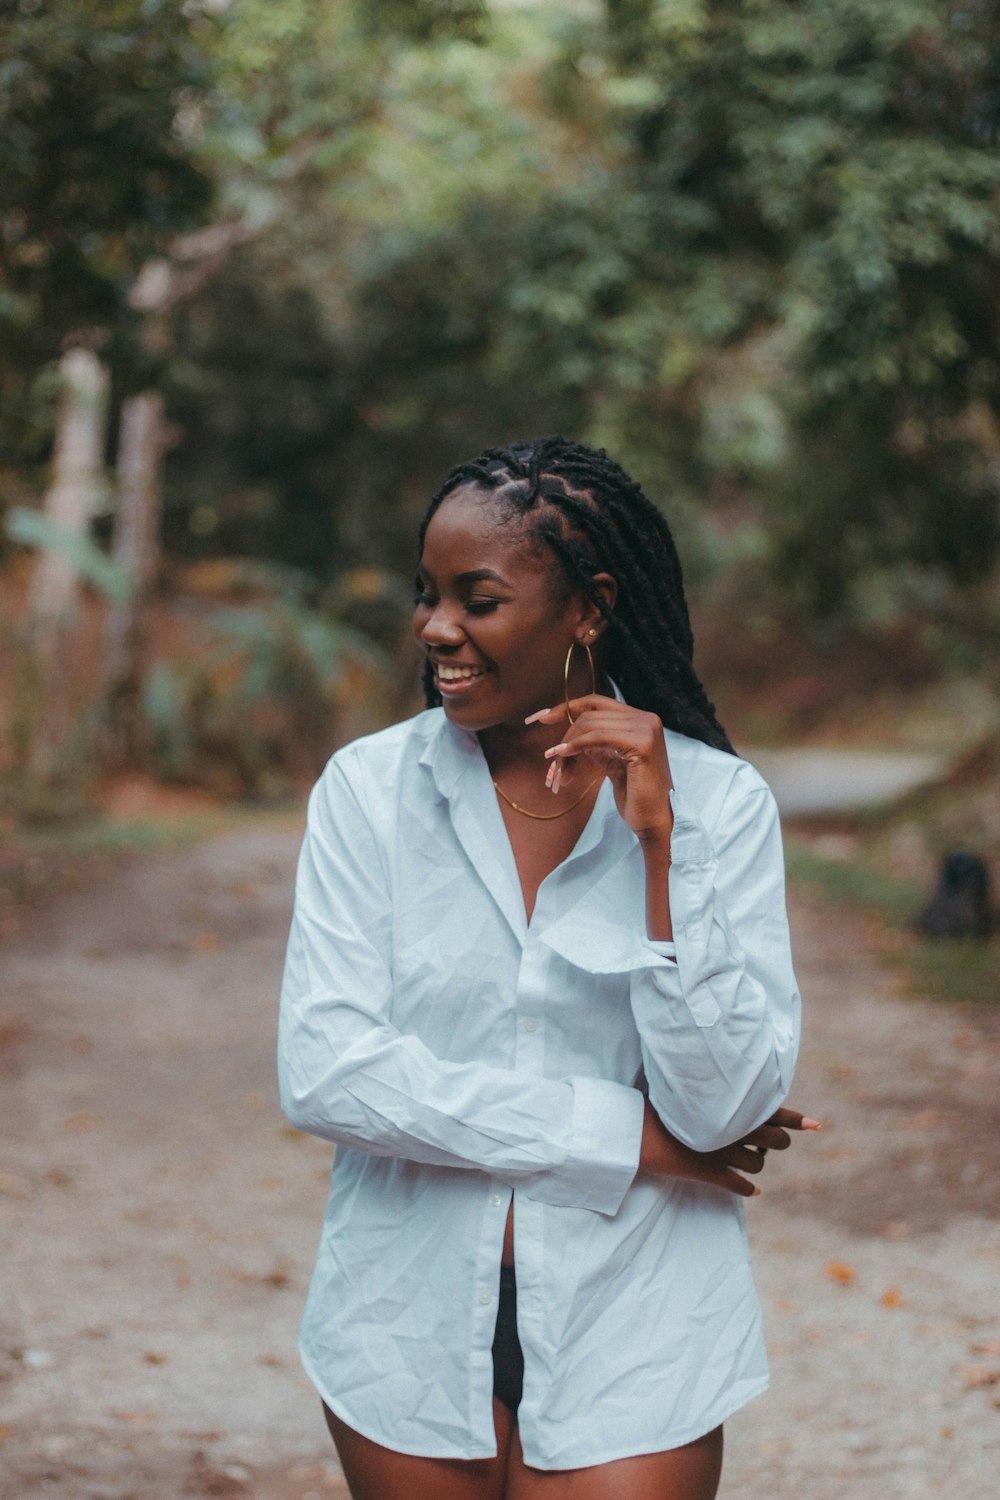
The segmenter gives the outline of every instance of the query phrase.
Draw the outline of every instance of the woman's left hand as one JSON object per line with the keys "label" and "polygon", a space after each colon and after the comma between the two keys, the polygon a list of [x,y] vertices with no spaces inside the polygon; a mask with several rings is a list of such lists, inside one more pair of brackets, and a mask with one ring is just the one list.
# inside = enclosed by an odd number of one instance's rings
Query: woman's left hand
{"label": "woman's left hand", "polygon": [[768,1150],[783,1151],[791,1145],[790,1131],[814,1131],[822,1128],[819,1122],[791,1108],[780,1107],[759,1127],[730,1145],[708,1153],[691,1153],[714,1167],[723,1171],[756,1174],[763,1170]]}
{"label": "woman's left hand", "polygon": [[544,753],[552,763],[545,784],[558,792],[565,762],[579,757],[605,772],[611,781],[619,814],[642,842],[668,841],[673,821],[668,794],[672,786],[662,723],[657,714],[637,709],[610,697],[592,694],[570,700],[569,709],[574,722],[569,724],[565,703],[534,714],[527,720],[554,726],[567,725],[562,740]]}

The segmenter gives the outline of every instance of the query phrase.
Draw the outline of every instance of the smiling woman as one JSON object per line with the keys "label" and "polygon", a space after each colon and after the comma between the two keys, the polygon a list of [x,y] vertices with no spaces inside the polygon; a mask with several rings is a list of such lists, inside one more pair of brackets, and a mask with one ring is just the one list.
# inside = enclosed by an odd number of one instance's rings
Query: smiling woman
{"label": "smiling woman", "polygon": [[712,1500],[719,1482],[723,1417],[767,1386],[767,1372],[741,1208],[767,1152],[814,1123],[783,1107],[798,1044],[798,997],[789,957],[780,838],[773,800],[758,774],[734,754],[696,675],[679,563],[666,522],[633,481],[603,453],[554,437],[489,452],[449,474],[420,527],[414,631],[425,654],[426,712],[337,752],[312,795],[283,987],[279,1054],[283,1106],[294,1124],[339,1143],[328,1206],[300,1341],[355,1500],[612,1500]]}

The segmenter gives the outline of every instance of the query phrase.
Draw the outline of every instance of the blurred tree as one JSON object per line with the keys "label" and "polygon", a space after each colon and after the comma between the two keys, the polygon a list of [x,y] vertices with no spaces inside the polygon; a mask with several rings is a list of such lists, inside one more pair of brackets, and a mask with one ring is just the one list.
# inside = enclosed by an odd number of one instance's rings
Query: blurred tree
{"label": "blurred tree", "polygon": [[[693,567],[762,547],[763,524],[785,598],[826,618],[886,591],[930,598],[996,563],[1000,446],[997,301],[1000,79],[1000,13],[986,0],[629,0],[556,7],[434,0],[368,6],[357,0],[240,0],[239,5],[18,0],[4,11],[0,170],[10,184],[0,247],[3,431],[44,451],[44,436],[28,430],[30,382],[74,329],[110,329],[118,400],[139,356],[154,364],[180,439],[166,465],[166,536],[175,553],[257,552],[325,574],[369,558],[396,566],[408,560],[412,521],[443,469],[484,443],[559,426],[610,447],[667,504]],[[712,524],[717,516],[744,518],[736,531]],[[144,353],[128,341],[143,318]]]}
{"label": "blurred tree", "polygon": [[165,377],[170,413],[183,435],[168,464],[167,537],[176,552],[250,551],[280,558],[324,576],[365,560],[410,567],[414,517],[442,472],[472,444],[495,440],[498,422],[530,427],[538,405],[532,389],[488,370],[482,361],[500,340],[501,282],[517,257],[516,225],[528,226],[562,160],[563,127],[532,110],[511,106],[517,88],[532,88],[547,35],[530,22],[509,32],[485,25],[484,6],[462,3],[371,8],[348,2],[320,7],[297,0],[246,0],[224,17],[215,57],[217,89],[199,124],[202,157],[214,161],[221,201],[234,214],[258,213],[268,228],[233,256],[227,268],[171,319],[173,352]]}
{"label": "blurred tree", "polygon": [[[813,613],[828,614],[850,602],[856,581],[888,568],[905,580],[917,573],[961,583],[989,573],[1000,550],[1000,327],[997,320],[1000,238],[1000,12],[987,0],[898,0],[877,8],[858,0],[671,0],[606,0],[606,30],[581,33],[574,62],[589,90],[597,76],[626,153],[606,224],[629,247],[633,277],[611,318],[633,350],[648,350],[638,389],[615,392],[598,430],[647,433],[657,413],[678,442],[670,413],[684,416],[681,457],[703,459],[706,478],[746,480],[771,499],[777,561],[784,581]],[[741,423],[714,423],[720,390],[743,407]],[[747,409],[748,377],[767,400]]]}
{"label": "blurred tree", "polygon": [[31,461],[45,455],[51,432],[48,386],[38,384],[69,336],[103,349],[121,379],[136,360],[135,315],[126,304],[130,284],[144,262],[178,230],[196,224],[206,212],[213,191],[210,179],[195,166],[175,124],[179,101],[185,93],[196,99],[207,81],[204,48],[213,26],[194,6],[181,6],[170,0],[13,0],[0,9],[0,298],[0,461]]}

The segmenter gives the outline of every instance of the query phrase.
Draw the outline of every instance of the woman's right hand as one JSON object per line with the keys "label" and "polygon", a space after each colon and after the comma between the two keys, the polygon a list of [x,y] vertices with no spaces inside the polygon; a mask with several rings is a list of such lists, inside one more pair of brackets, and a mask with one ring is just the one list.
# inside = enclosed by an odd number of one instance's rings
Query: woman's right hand
{"label": "woman's right hand", "polygon": [[820,1128],[818,1123],[791,1109],[779,1108],[762,1126],[734,1143],[710,1152],[698,1152],[685,1145],[668,1131],[647,1098],[645,1106],[639,1165],[640,1172],[674,1177],[719,1187],[745,1197],[756,1196],[760,1190],[739,1172],[758,1173],[763,1169],[767,1149],[784,1150],[791,1144],[790,1130],[812,1130]]}

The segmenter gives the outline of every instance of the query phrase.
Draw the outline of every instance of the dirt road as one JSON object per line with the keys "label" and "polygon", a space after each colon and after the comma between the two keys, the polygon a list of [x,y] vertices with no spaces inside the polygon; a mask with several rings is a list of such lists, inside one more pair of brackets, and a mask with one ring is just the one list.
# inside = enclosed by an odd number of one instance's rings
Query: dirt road
{"label": "dirt road", "polygon": [[[240,833],[186,852],[138,859],[92,890],[53,900],[1,954],[0,1057],[4,1128],[0,1156],[0,1440],[0,1494],[7,1500],[173,1500],[209,1496],[320,1500],[344,1494],[313,1395],[296,1362],[295,1335],[325,1195],[329,1151],[287,1128],[277,1110],[272,1066],[275,1008],[297,835],[273,831]],[[807,1038],[794,1097],[826,1126],[769,1167],[750,1217],[772,1356],[774,1388],[730,1422],[724,1500],[916,1500],[945,1495],[987,1500],[1000,1472],[1000,1196],[995,1165],[995,1075],[1000,1016],[937,1008],[897,996],[874,935],[858,917],[829,916],[799,897],[794,910],[798,969],[808,1008]]]}

